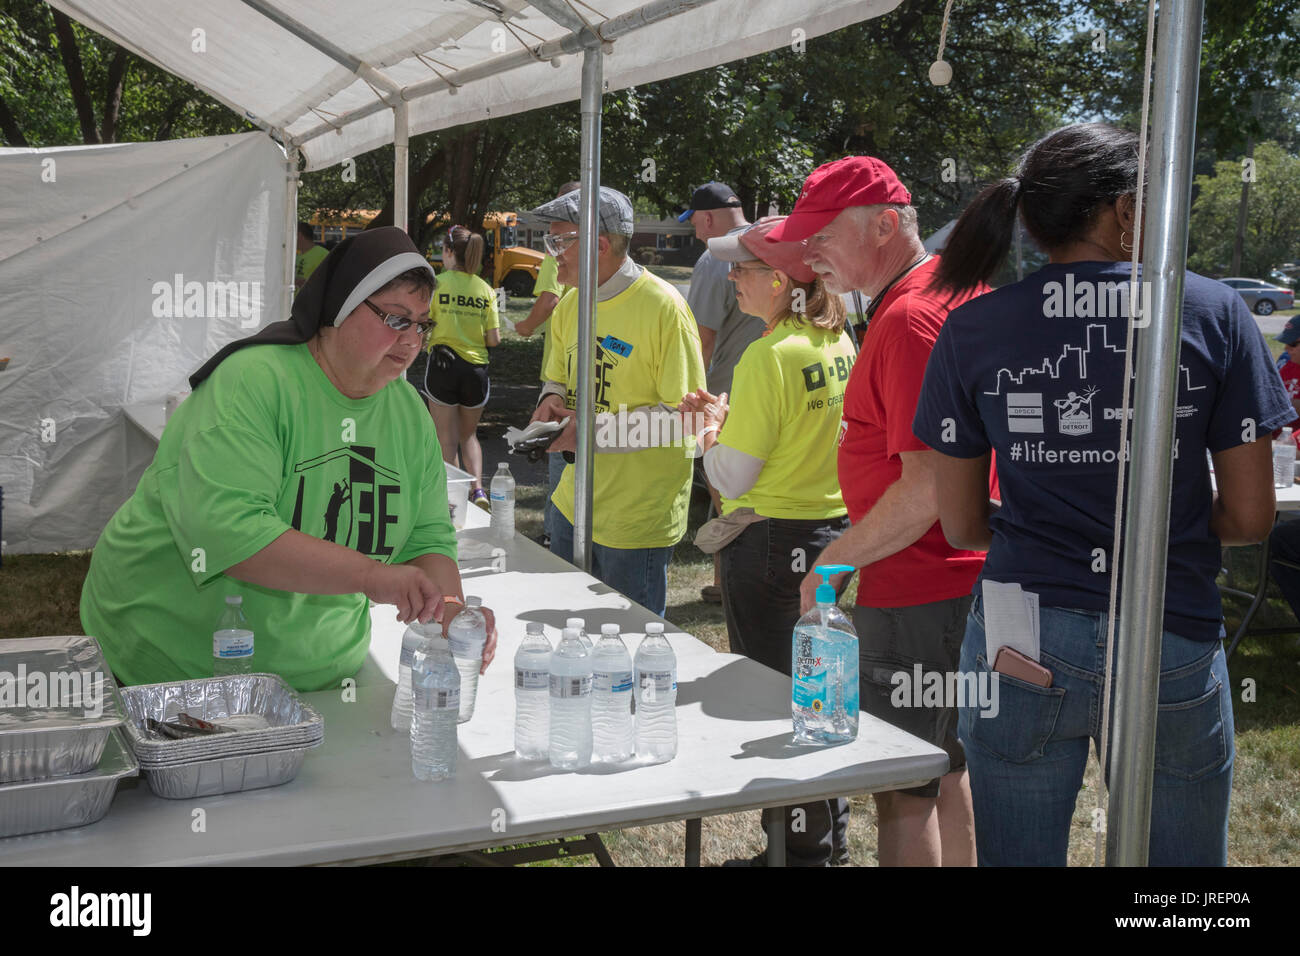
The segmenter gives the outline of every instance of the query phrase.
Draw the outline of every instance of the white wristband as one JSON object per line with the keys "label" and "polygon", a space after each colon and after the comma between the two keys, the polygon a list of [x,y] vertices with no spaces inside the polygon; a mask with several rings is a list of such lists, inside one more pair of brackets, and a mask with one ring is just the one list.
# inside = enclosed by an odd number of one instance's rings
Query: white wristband
{"label": "white wristband", "polygon": [[700,442],[707,433],[720,431],[721,425],[714,423],[705,426],[696,433],[696,441]]}

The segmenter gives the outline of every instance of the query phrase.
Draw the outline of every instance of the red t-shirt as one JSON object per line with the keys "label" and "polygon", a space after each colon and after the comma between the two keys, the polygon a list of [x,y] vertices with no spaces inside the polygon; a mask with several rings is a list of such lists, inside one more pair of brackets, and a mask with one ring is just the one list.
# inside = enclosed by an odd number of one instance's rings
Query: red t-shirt
{"label": "red t-shirt", "polygon": [[[1300,396],[1300,364],[1288,360],[1280,361],[1278,370],[1289,396],[1293,402]],[[1300,447],[1300,416],[1287,425],[1293,431],[1292,437]],[[1281,430],[1279,429],[1275,435],[1279,435]]]}
{"label": "red t-shirt", "polygon": [[[902,475],[901,453],[928,450],[913,434],[912,428],[927,361],[941,327],[951,309],[989,290],[986,286],[946,301],[947,293],[935,294],[926,289],[940,261],[936,256],[890,287],[872,318],[845,391],[844,429],[838,453],[838,475],[851,522],[858,523],[887,489]],[[970,593],[985,560],[985,552],[961,551],[949,546],[937,521],[922,537],[905,549],[860,569],[857,604],[866,607],[905,607],[953,598]]]}

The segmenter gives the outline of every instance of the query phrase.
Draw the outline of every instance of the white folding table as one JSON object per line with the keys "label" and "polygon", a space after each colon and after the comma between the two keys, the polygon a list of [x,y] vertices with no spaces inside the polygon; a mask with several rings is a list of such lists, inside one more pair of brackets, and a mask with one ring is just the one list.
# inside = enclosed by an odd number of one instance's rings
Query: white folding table
{"label": "white folding table", "polygon": [[480,680],[475,716],[459,728],[458,767],[452,779],[437,783],[416,781],[410,769],[409,737],[389,728],[389,714],[401,632],[393,607],[374,608],[372,653],[350,687],[303,695],[325,717],[325,743],[309,754],[297,779],[277,788],[187,800],[154,797],[143,780],[120,790],[105,820],[85,828],[0,840],[0,864],[12,865],[318,864],[379,862],[457,852],[688,819],[687,862],[698,862],[699,817],[916,785],[947,772],[947,755],[937,748],[863,713],[857,740],[831,748],[792,745],[789,678],[745,658],[716,652],[692,637],[665,627],[678,659],[679,755],[671,762],[569,772],[518,759],[513,752],[513,656],[528,620],[544,621],[552,638],[568,616],[583,616],[593,631],[602,623],[617,622],[633,654],[647,622],[659,618],[518,535],[502,547],[485,528],[460,532],[466,593],[479,595],[497,616],[500,644],[495,662]]}

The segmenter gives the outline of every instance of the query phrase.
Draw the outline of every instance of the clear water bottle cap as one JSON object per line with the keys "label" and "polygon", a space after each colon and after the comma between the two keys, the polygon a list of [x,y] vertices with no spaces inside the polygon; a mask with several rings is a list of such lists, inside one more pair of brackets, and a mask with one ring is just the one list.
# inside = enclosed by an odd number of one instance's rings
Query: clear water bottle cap
{"label": "clear water bottle cap", "polygon": [[654,622],[646,623],[645,632],[647,635],[654,634],[662,634],[664,631],[664,626],[662,623]]}
{"label": "clear water bottle cap", "polygon": [[565,627],[562,632],[562,639],[569,640],[580,641],[580,634],[578,629],[569,627]]}
{"label": "clear water bottle cap", "polygon": [[618,636],[620,632],[617,624],[611,623],[602,624],[601,631],[602,635],[609,635]]}
{"label": "clear water bottle cap", "polygon": [[572,628],[580,631],[585,629],[585,621],[583,618],[575,617],[566,618],[565,627],[568,628]]}
{"label": "clear water bottle cap", "polygon": [[501,474],[503,473],[508,475],[510,474],[509,470],[508,463],[503,461],[498,464],[497,474]]}
{"label": "clear water bottle cap", "polygon": [[228,595],[225,599],[225,604],[233,606],[238,606],[242,604],[242,596],[236,595]]}
{"label": "clear water bottle cap", "polygon": [[540,622],[526,622],[526,633],[530,635],[537,634],[544,635],[544,625]]}
{"label": "clear water bottle cap", "polygon": [[473,595],[466,595],[465,604],[468,607],[479,607],[483,604],[481,598]]}
{"label": "clear water bottle cap", "polygon": [[1292,435],[1292,429],[1288,427],[1283,427],[1281,431],[1281,440],[1285,441],[1291,439]]}

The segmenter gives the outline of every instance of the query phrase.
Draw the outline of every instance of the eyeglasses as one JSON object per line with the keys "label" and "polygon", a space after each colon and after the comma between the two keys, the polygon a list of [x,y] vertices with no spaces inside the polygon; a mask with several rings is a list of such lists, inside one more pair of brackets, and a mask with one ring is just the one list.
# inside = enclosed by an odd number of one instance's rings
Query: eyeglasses
{"label": "eyeglasses", "polygon": [[765,265],[756,266],[748,265],[744,265],[738,262],[732,262],[730,265],[730,271],[737,272],[745,272],[772,271],[772,267]]}
{"label": "eyeglasses", "polygon": [[548,253],[555,257],[559,256],[579,238],[579,232],[574,232],[560,235],[548,233],[543,236],[543,243]]}
{"label": "eyeglasses", "polygon": [[413,322],[409,317],[386,313],[367,299],[363,301],[375,314],[381,318],[386,326],[394,331],[401,332],[405,331],[414,325],[422,338],[427,338],[436,325],[434,321]]}

